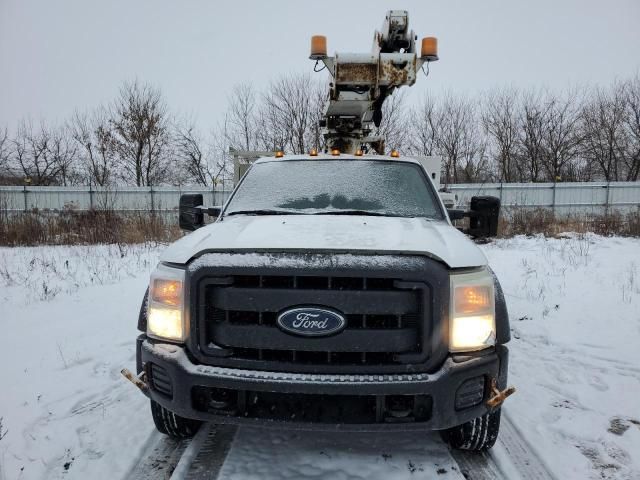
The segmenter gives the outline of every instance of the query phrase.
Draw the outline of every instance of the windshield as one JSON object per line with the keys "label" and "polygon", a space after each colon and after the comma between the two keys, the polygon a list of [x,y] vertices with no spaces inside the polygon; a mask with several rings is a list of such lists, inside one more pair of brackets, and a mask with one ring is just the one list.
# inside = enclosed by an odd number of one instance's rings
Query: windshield
{"label": "windshield", "polygon": [[225,215],[252,214],[258,215],[281,214],[316,214],[373,215],[443,219],[443,215],[436,198],[436,193],[418,165],[402,162],[361,160],[301,160],[259,163],[253,166],[236,191],[225,211]]}

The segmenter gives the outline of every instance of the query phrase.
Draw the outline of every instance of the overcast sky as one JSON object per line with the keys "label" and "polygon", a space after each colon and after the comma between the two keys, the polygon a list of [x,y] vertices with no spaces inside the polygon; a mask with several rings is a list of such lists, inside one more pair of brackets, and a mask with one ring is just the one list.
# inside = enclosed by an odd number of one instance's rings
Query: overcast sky
{"label": "overcast sky", "polygon": [[440,61],[432,65],[430,78],[419,78],[411,93],[412,100],[431,89],[435,94],[446,89],[471,93],[497,86],[544,86],[559,90],[575,84],[605,84],[637,73],[640,66],[640,0],[464,0],[398,1],[346,0],[290,1],[236,0],[229,2],[207,0],[0,0],[0,125],[14,126],[20,118],[63,122],[76,109],[89,109],[114,98],[122,81],[138,78],[161,88],[172,110],[193,116],[206,129],[220,119],[233,84],[250,81],[259,87],[284,72],[312,72],[313,63],[308,59],[310,34],[327,34],[330,54],[335,51],[369,52],[374,29],[379,29],[388,8],[409,9],[411,26],[419,37],[433,35],[439,38]]}

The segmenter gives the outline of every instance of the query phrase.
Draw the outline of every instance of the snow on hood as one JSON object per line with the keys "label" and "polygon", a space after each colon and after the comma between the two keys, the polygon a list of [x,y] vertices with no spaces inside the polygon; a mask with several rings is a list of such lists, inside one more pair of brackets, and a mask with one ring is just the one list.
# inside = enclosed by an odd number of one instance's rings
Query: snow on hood
{"label": "snow on hood", "polygon": [[247,216],[241,215],[224,219],[197,230],[169,246],[162,254],[160,261],[181,264],[186,264],[189,260],[207,252],[335,252],[385,254],[413,254],[429,256],[445,263],[451,268],[486,266],[487,260],[482,251],[463,234],[446,222],[419,218],[381,217],[334,215]]}

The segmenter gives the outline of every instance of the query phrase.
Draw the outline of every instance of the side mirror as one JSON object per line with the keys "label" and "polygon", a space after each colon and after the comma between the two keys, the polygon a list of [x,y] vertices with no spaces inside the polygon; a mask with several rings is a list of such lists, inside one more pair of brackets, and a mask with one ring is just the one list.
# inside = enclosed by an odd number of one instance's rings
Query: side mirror
{"label": "side mirror", "polygon": [[204,224],[204,216],[202,207],[203,203],[203,194],[184,194],[180,196],[179,207],[179,225],[182,230],[193,231],[203,226]]}
{"label": "side mirror", "polygon": [[472,236],[482,238],[491,237],[495,237],[497,234],[500,206],[500,198],[489,196],[476,196],[471,198],[469,215],[469,229],[467,233]]}

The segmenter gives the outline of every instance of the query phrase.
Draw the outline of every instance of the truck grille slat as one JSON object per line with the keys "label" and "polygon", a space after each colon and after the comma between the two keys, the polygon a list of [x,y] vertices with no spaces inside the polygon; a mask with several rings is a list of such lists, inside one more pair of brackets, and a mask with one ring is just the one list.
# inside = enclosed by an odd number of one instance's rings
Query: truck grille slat
{"label": "truck grille slat", "polygon": [[329,337],[309,338],[290,335],[273,326],[266,326],[254,324],[243,325],[219,323],[215,323],[210,326],[211,335],[219,345],[226,347],[232,347],[268,349],[347,352],[410,352],[415,350],[417,331],[413,328],[403,328],[390,329],[380,328],[374,329],[348,328],[338,335]]}
{"label": "truck grille slat", "polygon": [[[219,308],[223,310],[262,312],[278,312],[291,306],[294,299],[297,304],[318,305],[330,305],[336,309],[348,313],[383,315],[395,315],[416,312],[418,301],[415,292],[404,290],[348,290],[344,289],[336,290],[322,289],[271,288],[265,287],[252,288],[231,286],[233,287],[213,288],[210,297],[210,301]],[[348,311],[354,308],[358,311]]]}

